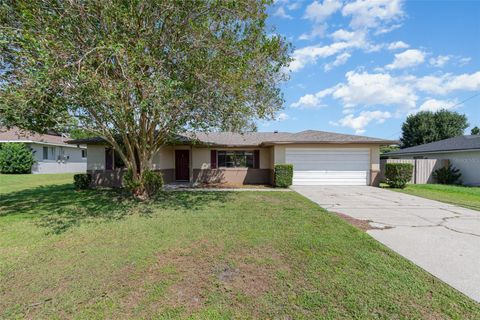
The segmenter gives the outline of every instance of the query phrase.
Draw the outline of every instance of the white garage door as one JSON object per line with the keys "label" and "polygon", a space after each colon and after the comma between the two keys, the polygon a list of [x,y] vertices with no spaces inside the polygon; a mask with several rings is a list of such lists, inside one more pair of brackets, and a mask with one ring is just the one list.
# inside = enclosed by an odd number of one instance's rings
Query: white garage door
{"label": "white garage door", "polygon": [[370,156],[369,149],[361,148],[334,148],[328,149],[324,148],[320,149],[316,148],[286,148],[286,163],[293,164],[293,185],[366,185],[369,178],[370,160]]}

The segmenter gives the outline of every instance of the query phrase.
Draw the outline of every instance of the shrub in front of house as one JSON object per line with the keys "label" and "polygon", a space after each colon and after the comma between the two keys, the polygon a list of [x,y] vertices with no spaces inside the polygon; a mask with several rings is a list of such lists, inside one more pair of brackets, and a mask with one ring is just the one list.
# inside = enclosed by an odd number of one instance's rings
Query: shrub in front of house
{"label": "shrub in front of house", "polygon": [[293,175],[293,165],[291,164],[276,164],[274,167],[274,185],[275,187],[286,188],[292,185]]}
{"label": "shrub in front of house", "polygon": [[4,143],[0,151],[0,173],[7,174],[22,174],[31,173],[32,166],[36,163],[32,152],[25,144],[21,143]]}
{"label": "shrub in front of house", "polygon": [[146,191],[149,197],[153,196],[161,190],[163,186],[163,178],[161,173],[160,172],[156,172],[149,170],[144,170],[142,180]]}
{"label": "shrub in front of house", "polygon": [[74,179],[74,183],[75,189],[79,190],[82,189],[86,189],[90,188],[92,177],[90,174],[75,174],[73,178]]}
{"label": "shrub in front of house", "polygon": [[461,176],[460,170],[452,166],[452,164],[447,165],[449,166],[443,167],[434,171],[433,176],[439,184],[461,184],[460,178]]}
{"label": "shrub in front of house", "polygon": [[385,166],[385,174],[386,182],[390,187],[395,188],[405,188],[406,184],[412,179],[413,173],[413,165],[409,163],[387,163]]}
{"label": "shrub in front of house", "polygon": [[155,172],[151,170],[143,170],[142,176],[140,180],[133,179],[133,172],[130,168],[123,176],[123,186],[128,190],[134,194],[143,184],[143,188],[148,197],[152,196],[159,192],[162,188],[164,184],[162,174],[158,172]]}

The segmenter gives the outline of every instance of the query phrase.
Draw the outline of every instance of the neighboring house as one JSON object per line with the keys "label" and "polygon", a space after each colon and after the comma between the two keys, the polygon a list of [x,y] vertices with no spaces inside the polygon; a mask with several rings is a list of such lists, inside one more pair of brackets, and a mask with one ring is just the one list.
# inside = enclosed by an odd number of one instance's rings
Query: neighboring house
{"label": "neighboring house", "polygon": [[87,164],[87,150],[86,146],[79,146],[68,144],[65,141],[69,139],[60,135],[48,134],[39,134],[21,130],[17,128],[13,128],[9,130],[5,128],[0,128],[0,144],[11,142],[24,143],[32,150],[36,162],[32,168],[32,173],[67,173],[86,172]]}
{"label": "neighboring house", "polygon": [[[179,137],[178,143],[164,146],[158,154],[153,157],[152,169],[162,172],[165,182],[184,181],[196,183],[259,184],[272,184],[274,164],[290,163],[294,165],[293,185],[378,185],[377,177],[379,172],[379,146],[395,142],[374,138],[309,130],[296,133],[275,132],[235,133],[226,132],[186,134]],[[100,138],[74,140],[69,142],[75,144],[86,144],[88,151],[87,172],[92,173],[94,184],[106,186],[120,186],[124,166],[109,146]]]}
{"label": "neighboring house", "polygon": [[413,147],[402,149],[385,154],[385,156],[395,159],[447,159],[455,168],[459,169],[462,175],[461,180],[466,185],[480,185],[480,135],[465,135]]}

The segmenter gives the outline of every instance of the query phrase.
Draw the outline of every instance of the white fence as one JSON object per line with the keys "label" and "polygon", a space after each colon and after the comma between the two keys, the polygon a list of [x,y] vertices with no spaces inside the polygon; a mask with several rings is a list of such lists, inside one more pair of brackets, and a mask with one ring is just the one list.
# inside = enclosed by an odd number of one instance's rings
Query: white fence
{"label": "white fence", "polygon": [[438,169],[448,165],[448,160],[442,159],[381,159],[380,165],[381,169],[380,177],[380,181],[384,180],[385,166],[386,163],[409,163],[413,165],[413,171],[412,178],[410,183],[415,184],[423,184],[434,183],[433,172]]}

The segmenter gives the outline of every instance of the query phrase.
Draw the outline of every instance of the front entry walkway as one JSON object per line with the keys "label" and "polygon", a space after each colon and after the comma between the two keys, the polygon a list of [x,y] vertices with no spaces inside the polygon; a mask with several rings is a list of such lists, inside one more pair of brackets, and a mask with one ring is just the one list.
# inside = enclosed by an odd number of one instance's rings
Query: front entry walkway
{"label": "front entry walkway", "polygon": [[374,229],[366,231],[374,238],[453,287],[480,303],[480,212],[448,204],[378,188],[370,187],[344,186],[294,186],[294,190],[318,204],[329,211],[342,213],[357,219],[368,220],[372,226],[382,229]]}

